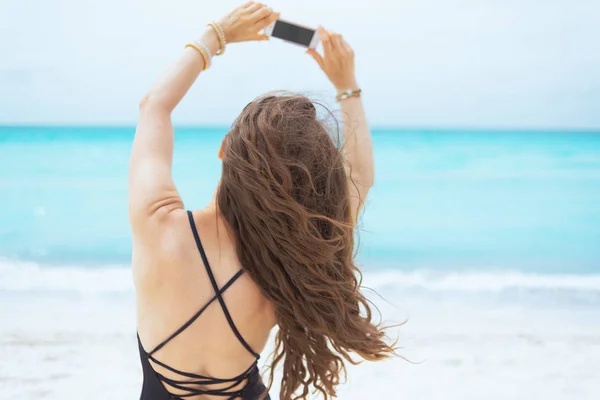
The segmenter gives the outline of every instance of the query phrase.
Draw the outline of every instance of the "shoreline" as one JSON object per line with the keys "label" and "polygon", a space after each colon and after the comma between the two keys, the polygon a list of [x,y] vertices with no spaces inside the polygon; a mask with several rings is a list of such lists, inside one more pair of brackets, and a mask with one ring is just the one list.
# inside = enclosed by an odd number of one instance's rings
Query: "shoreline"
{"label": "shoreline", "polygon": [[[576,397],[580,400],[595,400],[599,393],[595,373],[600,355],[600,308],[540,307],[534,303],[475,302],[459,297],[433,297],[429,294],[406,293],[390,285],[379,288],[378,292],[385,300],[369,295],[382,312],[386,323],[407,321],[404,326],[389,332],[400,337],[400,354],[412,362],[396,358],[377,363],[366,363],[348,368],[348,381],[339,387],[339,399],[356,400],[372,397],[383,398],[394,392],[394,398],[521,400],[535,396],[550,400],[559,400]],[[134,297],[132,292],[118,293],[30,292],[24,291],[17,294],[4,292],[0,306],[0,319],[10,322],[0,327],[0,350],[5,356],[0,359],[0,387],[7,398],[19,400],[76,398],[82,395],[91,400],[137,398],[141,387],[141,370],[135,335]],[[272,341],[263,354],[263,364],[272,349]],[[279,392],[276,383],[271,390],[272,397]]]}

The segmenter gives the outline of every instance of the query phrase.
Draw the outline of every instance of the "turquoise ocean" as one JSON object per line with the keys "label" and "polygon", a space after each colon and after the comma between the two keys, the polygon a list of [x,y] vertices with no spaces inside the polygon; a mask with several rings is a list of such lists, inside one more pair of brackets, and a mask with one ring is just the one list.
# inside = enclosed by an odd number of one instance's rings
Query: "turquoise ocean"
{"label": "turquoise ocean", "polygon": [[[414,277],[419,274],[486,276],[488,284],[500,276],[520,276],[529,279],[551,279],[562,276],[579,277],[584,285],[587,276],[600,274],[600,132],[448,130],[428,129],[374,129],[373,134],[376,168],[376,183],[368,199],[361,222],[359,262],[365,271],[395,272]],[[10,290],[11,284],[24,285],[28,278],[19,272],[34,267],[38,271],[78,270],[127,269],[130,260],[131,240],[127,216],[127,167],[135,127],[0,127],[0,276],[5,276],[3,289]],[[217,151],[227,127],[183,128],[176,129],[174,177],[187,208],[202,208],[210,199],[219,178],[220,168]]]}

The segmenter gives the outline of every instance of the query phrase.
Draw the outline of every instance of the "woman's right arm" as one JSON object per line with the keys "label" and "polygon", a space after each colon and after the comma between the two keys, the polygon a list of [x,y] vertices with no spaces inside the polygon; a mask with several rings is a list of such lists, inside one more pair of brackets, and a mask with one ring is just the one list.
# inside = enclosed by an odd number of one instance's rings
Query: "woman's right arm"
{"label": "woman's right arm", "polygon": [[[359,213],[368,193],[374,182],[374,167],[371,135],[362,102],[360,97],[351,97],[340,101],[343,114],[343,129],[345,156],[349,167],[350,183],[350,190],[354,220],[357,221]],[[338,92],[359,89],[355,76],[354,59],[354,53],[352,49],[342,36],[336,33],[331,33],[320,27],[318,33],[324,48],[324,55],[322,56],[314,50],[307,51],[318,63]]]}

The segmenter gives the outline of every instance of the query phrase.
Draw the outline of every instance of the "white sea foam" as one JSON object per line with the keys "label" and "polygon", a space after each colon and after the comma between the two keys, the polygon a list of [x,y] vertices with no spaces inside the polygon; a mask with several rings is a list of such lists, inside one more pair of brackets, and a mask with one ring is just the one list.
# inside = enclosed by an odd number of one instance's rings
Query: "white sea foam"
{"label": "white sea foam", "polygon": [[[443,272],[422,270],[404,271],[390,269],[377,271],[365,269],[363,285],[378,291],[398,291],[415,294],[456,294],[471,295],[482,294],[500,296],[504,294],[518,295],[529,294],[544,294],[555,297],[566,294],[582,296],[600,301],[600,275],[537,274],[514,271],[447,271]],[[29,291],[34,292],[53,292],[60,291],[84,294],[113,293],[125,293],[133,291],[130,265],[83,266],[42,265],[38,263],[0,259],[0,291],[19,292]]]}
{"label": "white sea foam", "polygon": [[128,292],[133,290],[131,270],[128,266],[108,265],[103,267],[69,266],[41,265],[33,262],[15,261],[0,258],[0,291],[18,291],[49,292],[61,291],[85,293]]}
{"label": "white sea foam", "polygon": [[403,272],[390,270],[373,273],[367,273],[370,284],[378,287],[387,286],[421,288],[433,291],[466,291],[473,292],[486,291],[497,292],[509,289],[537,289],[560,290],[566,289],[600,291],[600,275],[582,275],[550,274],[546,275],[533,273],[525,273],[517,271],[455,272],[416,271],[410,272]]}

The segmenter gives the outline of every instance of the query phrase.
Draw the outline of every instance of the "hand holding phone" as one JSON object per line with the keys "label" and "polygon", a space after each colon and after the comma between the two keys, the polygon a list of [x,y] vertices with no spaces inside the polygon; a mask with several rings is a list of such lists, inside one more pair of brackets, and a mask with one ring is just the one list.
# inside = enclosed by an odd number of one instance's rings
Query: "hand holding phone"
{"label": "hand holding phone", "polygon": [[271,24],[279,18],[279,13],[275,12],[269,7],[261,3],[251,1],[236,8],[217,21],[223,31],[226,41],[230,43],[242,42],[260,40],[268,40],[268,37],[261,33],[264,28]]}
{"label": "hand holding phone", "polygon": [[321,41],[324,49],[324,55],[319,54],[314,48],[306,51],[312,56],[338,91],[357,90],[358,86],[355,75],[354,51],[346,41],[340,34],[329,32],[320,26],[317,30],[317,34]]}

